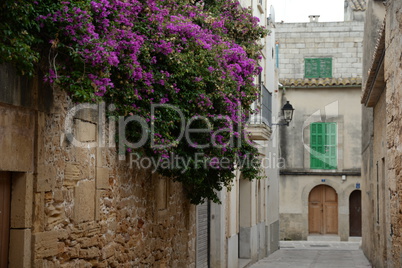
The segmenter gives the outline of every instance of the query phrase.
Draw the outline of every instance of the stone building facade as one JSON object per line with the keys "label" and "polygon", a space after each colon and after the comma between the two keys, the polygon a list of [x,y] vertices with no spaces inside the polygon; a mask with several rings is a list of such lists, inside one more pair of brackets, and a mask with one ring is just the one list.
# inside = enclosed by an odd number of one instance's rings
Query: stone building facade
{"label": "stone building facade", "polygon": [[322,239],[323,234],[332,239],[346,241],[361,236],[361,204],[360,173],[361,161],[360,150],[361,128],[361,110],[359,106],[359,98],[361,86],[363,21],[319,22],[315,19],[308,23],[292,23],[278,24],[276,29],[281,102],[282,106],[288,100],[295,108],[293,119],[289,127],[280,126],[280,154],[285,160],[285,165],[280,171],[280,239],[291,240]]}
{"label": "stone building facade", "polygon": [[[67,139],[65,127],[68,120],[68,111],[75,106],[64,91],[44,87],[38,80],[28,81],[17,76],[9,66],[2,66],[0,70],[0,133],[0,176],[2,190],[11,188],[11,194],[2,196],[2,203],[5,207],[9,206],[9,258],[2,256],[2,260],[10,261],[8,267],[195,267],[195,206],[190,205],[180,184],[152,174],[150,170],[139,170],[118,159],[115,148],[94,146],[90,143],[99,143],[102,133],[109,142],[108,130],[98,131],[101,121],[96,107],[79,111],[71,117],[73,135],[84,147],[75,146]],[[3,251],[7,245],[2,242]]]}
{"label": "stone building facade", "polygon": [[402,5],[401,1],[390,0],[385,2],[369,0],[367,6],[364,37],[364,45],[363,79],[362,104],[363,122],[362,126],[365,131],[362,141],[362,156],[363,162],[362,173],[364,193],[363,198],[364,218],[363,229],[364,233],[362,247],[365,254],[375,267],[401,267],[402,263],[401,256],[402,252],[401,195],[401,126],[402,116],[400,107],[401,103],[402,75],[401,61],[402,49]]}
{"label": "stone building facade", "polygon": [[[132,165],[129,153],[124,161],[120,159],[114,147],[115,140],[116,122],[105,116],[105,111],[112,108],[103,104],[82,106],[72,102],[66,93],[58,88],[50,88],[41,82],[41,73],[35,80],[27,80],[18,76],[10,65],[0,65],[0,213],[0,266],[19,267],[154,267],[243,267],[264,257],[277,250],[279,246],[278,168],[276,167],[277,147],[272,146],[270,119],[252,124],[252,136],[261,147],[261,155],[269,162],[263,172],[266,178],[256,181],[243,180],[238,172],[230,192],[225,189],[219,193],[222,204],[207,203],[197,206],[191,205],[181,184]],[[272,112],[271,97],[278,83],[274,65],[274,54],[275,38],[273,30],[271,35],[261,41],[264,45],[262,64],[264,72],[256,81],[261,87],[263,98],[256,103],[257,108],[264,106],[270,117]],[[256,2],[242,1],[242,5],[251,7],[254,15],[260,18],[260,24],[274,30],[274,23],[266,19],[269,14],[269,4],[265,1]]]}

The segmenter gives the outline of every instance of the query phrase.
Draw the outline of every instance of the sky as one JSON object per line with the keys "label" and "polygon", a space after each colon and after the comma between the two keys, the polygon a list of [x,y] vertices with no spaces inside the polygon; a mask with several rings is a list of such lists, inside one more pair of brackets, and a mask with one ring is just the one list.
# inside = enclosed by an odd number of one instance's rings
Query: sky
{"label": "sky", "polygon": [[279,22],[283,20],[285,23],[296,22],[308,22],[309,20],[308,15],[320,15],[319,22],[339,21],[343,21],[344,5],[344,0],[267,0],[268,5],[273,5],[275,12],[275,21]]}

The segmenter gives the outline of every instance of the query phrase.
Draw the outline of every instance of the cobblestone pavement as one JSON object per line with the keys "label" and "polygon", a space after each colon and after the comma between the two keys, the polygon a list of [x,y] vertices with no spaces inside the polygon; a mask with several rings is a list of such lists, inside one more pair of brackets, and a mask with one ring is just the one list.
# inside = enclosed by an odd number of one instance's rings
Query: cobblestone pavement
{"label": "cobblestone pavement", "polygon": [[318,241],[280,241],[280,249],[269,256],[250,266],[252,268],[302,268],[306,267],[313,268],[353,268],[357,267],[362,268],[372,267],[360,248],[360,242],[340,242]]}

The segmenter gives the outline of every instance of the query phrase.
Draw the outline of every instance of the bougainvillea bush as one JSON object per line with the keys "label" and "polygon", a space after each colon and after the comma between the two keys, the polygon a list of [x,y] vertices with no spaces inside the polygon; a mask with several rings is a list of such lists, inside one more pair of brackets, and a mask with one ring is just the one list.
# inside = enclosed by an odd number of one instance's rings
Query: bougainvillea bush
{"label": "bougainvillea bush", "polygon": [[[258,88],[253,83],[254,77],[262,71],[258,64],[261,48],[257,43],[267,32],[251,14],[250,10],[242,8],[239,3],[231,0],[184,1],[168,0],[140,0],[26,1],[6,1],[1,4],[0,15],[4,18],[0,23],[0,60],[12,62],[25,74],[34,74],[37,62],[45,62],[46,74],[44,80],[51,84],[57,84],[67,91],[76,102],[103,102],[116,105],[110,116],[139,116],[153,127],[154,132],[150,133],[146,143],[139,148],[123,148],[142,156],[165,161],[181,158],[186,160],[187,168],[171,165],[167,168],[158,167],[158,172],[183,183],[193,203],[200,203],[205,197],[218,202],[216,192],[232,183],[236,168],[240,169],[244,178],[254,179],[259,177],[258,151],[246,140],[245,123],[251,111],[250,106],[258,96]],[[135,142],[141,138],[143,127],[132,121],[125,130],[128,140]],[[183,130],[181,123],[183,119],[177,111],[181,112],[187,124],[191,123],[191,129],[207,129],[176,142]],[[177,109],[160,108],[151,116],[151,104],[164,104]]]}

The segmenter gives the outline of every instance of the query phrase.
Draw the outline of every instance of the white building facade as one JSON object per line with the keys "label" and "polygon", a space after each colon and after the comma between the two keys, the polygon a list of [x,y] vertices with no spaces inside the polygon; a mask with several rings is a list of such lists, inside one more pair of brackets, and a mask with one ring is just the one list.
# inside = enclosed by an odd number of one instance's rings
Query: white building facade
{"label": "white building facade", "polygon": [[[254,107],[260,109],[260,114],[253,116],[250,120],[250,130],[252,134],[252,139],[259,145],[264,164],[263,171],[266,178],[258,180],[249,181],[242,178],[239,171],[230,191],[224,190],[218,194],[222,204],[211,203],[198,206],[197,220],[200,224],[196,229],[204,229],[197,237],[199,248],[204,250],[197,255],[203,255],[202,261],[197,262],[197,267],[228,267],[232,268],[243,267],[267,256],[279,248],[279,171],[277,163],[277,147],[273,145],[275,140],[271,138],[277,134],[272,131],[272,114],[275,113],[272,98],[278,95],[278,82],[275,65],[275,24],[268,18],[273,11],[268,1],[240,1],[243,7],[251,7],[254,16],[260,18],[260,24],[269,29],[271,33],[261,41],[264,46],[262,53],[264,57],[259,64],[264,68],[261,76],[255,79],[261,88],[261,95]],[[208,214],[208,221],[204,216]]]}

